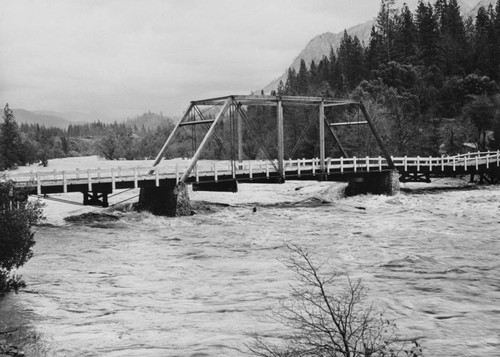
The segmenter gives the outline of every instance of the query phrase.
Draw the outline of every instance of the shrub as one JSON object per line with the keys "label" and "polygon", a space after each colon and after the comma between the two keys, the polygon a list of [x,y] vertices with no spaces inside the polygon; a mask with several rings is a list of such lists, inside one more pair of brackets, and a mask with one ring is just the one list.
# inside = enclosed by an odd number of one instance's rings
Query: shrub
{"label": "shrub", "polygon": [[16,291],[25,285],[20,276],[13,273],[13,272],[28,261],[32,256],[32,248],[35,243],[34,236],[31,227],[42,219],[42,204],[38,201],[28,201],[28,194],[32,188],[28,187],[17,187],[13,181],[0,178],[0,295],[12,290]]}
{"label": "shrub", "polygon": [[286,328],[279,343],[272,343],[257,335],[254,336],[254,342],[247,346],[254,355],[264,357],[311,357],[315,356],[330,357],[338,356],[347,357],[394,357],[399,356],[414,357],[423,355],[417,339],[403,339],[397,336],[397,328],[394,322],[385,318],[371,306],[366,304],[366,291],[360,280],[356,281],[347,278],[340,281],[335,274],[323,278],[318,266],[314,264],[308,252],[297,246],[288,246],[293,255],[284,263],[298,277],[298,284],[291,288],[292,301],[284,301],[276,312],[276,317]]}

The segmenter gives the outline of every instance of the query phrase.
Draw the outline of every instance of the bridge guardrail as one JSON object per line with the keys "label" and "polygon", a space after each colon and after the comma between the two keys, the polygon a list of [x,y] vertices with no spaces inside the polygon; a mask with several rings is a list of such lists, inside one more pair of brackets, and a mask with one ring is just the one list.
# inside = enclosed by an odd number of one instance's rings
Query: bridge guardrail
{"label": "bridge guardrail", "polygon": [[[82,170],[78,169],[72,170],[32,171],[28,173],[10,173],[8,177],[22,184],[32,182],[37,185],[37,191],[40,195],[42,185],[62,185],[66,193],[68,184],[87,183],[90,192],[93,183],[104,182],[111,182],[113,190],[117,181],[134,181],[134,187],[138,188],[138,181],[145,179],[154,179],[159,186],[159,179],[167,178],[179,180],[187,169],[187,164],[168,165],[154,166],[140,166],[132,168],[114,168]],[[462,166],[466,172],[469,166],[477,168],[484,163],[488,169],[493,162],[500,168],[500,151],[489,152],[478,152],[452,156],[430,157],[392,157],[394,164],[406,170],[411,166],[416,168],[418,172],[424,166],[432,172],[433,168],[444,170],[445,167],[453,167],[453,171]],[[248,174],[250,179],[256,174],[265,173],[268,178],[271,173],[277,172],[278,162],[247,160],[242,162],[226,161],[199,161],[190,175],[197,183],[202,176],[213,176],[216,183],[220,175],[229,175]],[[324,168],[328,174],[332,172],[382,171],[388,168],[387,159],[380,157],[360,157],[344,158],[326,158]],[[315,173],[321,171],[321,163],[318,158],[307,159],[284,160],[284,174],[286,178],[287,171],[293,171],[299,178],[304,171]]]}

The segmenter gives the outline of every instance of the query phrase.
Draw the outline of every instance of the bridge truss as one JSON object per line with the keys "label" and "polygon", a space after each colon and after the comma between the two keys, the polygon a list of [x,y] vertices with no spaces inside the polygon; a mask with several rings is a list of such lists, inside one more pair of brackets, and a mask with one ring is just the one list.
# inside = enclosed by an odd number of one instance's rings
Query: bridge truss
{"label": "bridge truss", "polygon": [[[222,97],[193,101],[190,104],[184,115],[169,136],[157,156],[153,165],[158,165],[170,147],[175,144],[175,139],[183,128],[190,127],[202,128],[206,129],[203,138],[197,147],[186,170],[179,181],[185,183],[195,168],[210,139],[212,139],[224,150],[223,140],[216,134],[215,129],[229,120],[231,126],[236,128],[236,138],[231,137],[230,142],[237,142],[237,156],[238,162],[242,162],[244,156],[243,151],[244,134],[243,125],[246,125],[247,132],[256,133],[255,125],[247,113],[247,109],[253,106],[258,107],[275,107],[276,134],[277,157],[271,158],[263,144],[259,143],[278,174],[284,179],[285,153],[284,147],[285,137],[285,130],[283,108],[288,106],[313,109],[313,113],[317,113],[318,129],[317,138],[319,146],[319,164],[318,171],[326,172],[326,156],[325,152],[326,128],[344,156],[347,156],[340,139],[334,128],[346,125],[367,125],[375,139],[390,169],[394,169],[395,167],[391,157],[387,151],[379,134],[363,103],[359,101],[318,97],[255,95],[231,95]],[[341,123],[329,121],[325,115],[325,109],[331,107],[346,107],[357,108],[364,116],[364,121],[359,120]],[[215,116],[208,118],[205,114],[207,106]],[[304,130],[296,143],[296,147],[303,137]]]}

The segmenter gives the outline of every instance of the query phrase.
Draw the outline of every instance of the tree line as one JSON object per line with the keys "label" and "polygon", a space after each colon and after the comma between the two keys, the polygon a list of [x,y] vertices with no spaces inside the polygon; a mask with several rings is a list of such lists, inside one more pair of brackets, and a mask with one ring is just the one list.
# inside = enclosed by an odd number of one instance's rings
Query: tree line
{"label": "tree line", "polygon": [[147,113],[122,123],[105,123],[98,121],[92,123],[74,124],[69,125],[66,129],[35,124],[17,123],[12,111],[7,104],[4,109],[3,121],[0,125],[0,170],[14,169],[18,166],[31,165],[37,163],[43,166],[47,166],[48,160],[58,158],[94,155],[99,155],[108,159],[141,159],[154,157],[162,146],[163,142],[174,126],[173,119],[167,118],[163,114]]}
{"label": "tree line", "polygon": [[[475,18],[461,16],[457,0],[437,0],[434,5],[420,0],[414,13],[405,5],[398,9],[393,0],[381,0],[380,8],[367,45],[345,32],[338,49],[332,50],[317,63],[313,61],[307,65],[303,59],[297,72],[293,67],[288,70],[286,82],[281,81],[273,95],[301,95],[349,98],[362,100],[367,104],[379,127],[391,153],[395,155],[437,155],[447,153],[452,154],[461,151],[463,143],[472,143],[468,149],[475,148],[482,150],[500,148],[499,88],[500,74],[500,0],[494,5],[480,7]],[[348,151],[353,155],[376,149],[373,142],[369,143],[366,130],[361,133],[342,128],[339,135],[347,140]],[[289,135],[295,136],[307,124],[304,113],[290,113],[292,125]],[[311,144],[300,153],[308,156],[317,154],[318,148],[314,138],[317,131],[316,127],[307,136],[305,141]],[[329,116],[338,118],[353,117],[359,113],[341,113],[333,111]],[[339,154],[337,147],[332,154]]]}

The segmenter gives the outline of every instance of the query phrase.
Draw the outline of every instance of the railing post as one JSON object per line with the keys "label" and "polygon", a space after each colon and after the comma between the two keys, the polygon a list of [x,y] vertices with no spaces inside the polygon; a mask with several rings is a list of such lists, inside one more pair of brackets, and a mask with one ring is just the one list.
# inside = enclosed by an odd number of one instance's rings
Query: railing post
{"label": "railing post", "polygon": [[92,183],[90,169],[88,169],[87,172],[88,187],[88,191],[92,192]]}
{"label": "railing post", "polygon": [[382,159],[380,155],[378,158],[378,164],[379,170],[381,173],[382,169]]}
{"label": "railing post", "polygon": [[135,168],[133,169],[134,177],[134,188],[138,188],[138,182],[137,173],[137,169]]}
{"label": "railing post", "polygon": [[433,157],[429,156],[429,171],[432,172],[432,158]]}
{"label": "railing post", "polygon": [[312,173],[314,177],[316,170],[316,163],[314,157],[312,160]]}
{"label": "railing post", "polygon": [[112,191],[116,190],[116,186],[115,175],[114,169],[112,167],[111,172],[112,187]]}
{"label": "railing post", "polygon": [[198,163],[197,163],[194,168],[195,173],[195,177],[196,183],[199,183],[199,176]]}
{"label": "railing post", "polygon": [[157,166],[155,166],[155,183],[156,187],[159,187],[160,183],[159,185],[159,167]]}
{"label": "railing post", "polygon": [[37,187],[37,195],[41,195],[41,180],[39,175],[37,171],[36,175]]}
{"label": "railing post", "polygon": [[253,178],[253,172],[252,163],[253,162],[249,161],[249,177],[251,181]]}
{"label": "railing post", "polygon": [[406,155],[405,154],[404,161],[404,171],[407,172],[407,165],[408,165],[407,161],[408,159]]}
{"label": "railing post", "polygon": [[302,176],[301,175],[301,170],[300,159],[297,159],[297,165],[298,177]]}
{"label": "railing post", "polygon": [[455,173],[456,169],[456,157],[453,157],[453,170]]}
{"label": "railing post", "polygon": [[213,166],[214,173],[214,177],[216,184],[218,181],[218,173],[216,165],[216,163],[214,163]]}
{"label": "railing post", "polygon": [[475,164],[476,170],[478,170],[479,162],[479,158],[477,155],[475,159]]}
{"label": "railing post", "polygon": [[441,171],[445,172],[444,171],[444,155],[442,155],[441,158]]}
{"label": "railing post", "polygon": [[369,158],[370,157],[366,156],[366,171],[369,172],[370,172],[369,162]]}
{"label": "railing post", "polygon": [[63,181],[63,192],[66,193],[67,193],[67,185],[66,174],[64,170],[62,171]]}
{"label": "railing post", "polygon": [[421,157],[417,156],[417,171],[420,171],[420,158]]}
{"label": "railing post", "polygon": [[357,159],[354,155],[353,160],[353,164],[354,172],[357,172]]}
{"label": "railing post", "polygon": [[341,173],[344,173],[344,159],[342,156],[340,159],[340,167]]}
{"label": "railing post", "polygon": [[175,168],[176,184],[176,186],[179,182],[179,164],[177,163]]}
{"label": "railing post", "polygon": [[464,171],[467,171],[467,157],[464,157]]}

